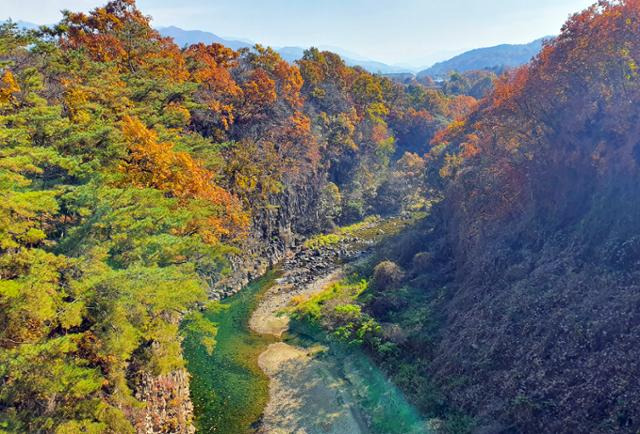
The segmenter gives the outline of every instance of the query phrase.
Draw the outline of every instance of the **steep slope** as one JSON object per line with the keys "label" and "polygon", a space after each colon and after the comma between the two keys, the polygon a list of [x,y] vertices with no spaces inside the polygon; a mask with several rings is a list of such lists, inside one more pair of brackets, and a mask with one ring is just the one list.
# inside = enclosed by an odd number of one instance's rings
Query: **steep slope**
{"label": "steep slope", "polygon": [[[451,404],[472,417],[479,432],[637,432],[640,427],[640,309],[640,208],[637,201],[640,196],[640,78],[637,65],[640,60],[640,1],[634,0],[602,2],[569,19],[558,39],[546,46],[532,64],[502,78],[496,88],[475,113],[453,125],[436,139],[428,173],[432,181],[444,176],[444,199],[422,229],[422,236],[413,233],[388,254],[405,268],[404,290],[387,287],[378,290],[366,304],[369,312],[408,331],[410,338],[399,345],[411,363],[420,365]],[[417,310],[406,288],[423,303],[429,314],[421,321],[418,335],[407,317]]]}
{"label": "steep slope", "polygon": [[446,61],[440,62],[425,70],[417,74],[419,78],[427,76],[432,77],[445,77],[450,73],[454,71],[463,72],[474,70],[491,69],[491,70],[500,71],[508,67],[518,67],[528,62],[540,52],[544,40],[549,38],[542,38],[527,44],[520,44],[516,45],[504,44],[492,47],[482,48],[471,50],[456,56]]}

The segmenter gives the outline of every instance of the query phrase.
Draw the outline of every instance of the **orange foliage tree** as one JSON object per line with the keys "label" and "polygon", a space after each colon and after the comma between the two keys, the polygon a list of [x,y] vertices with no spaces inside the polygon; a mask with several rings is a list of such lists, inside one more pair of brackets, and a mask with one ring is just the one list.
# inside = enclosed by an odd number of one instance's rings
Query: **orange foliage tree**
{"label": "orange foliage tree", "polygon": [[509,72],[498,79],[493,92],[479,104],[476,110],[434,139],[434,149],[430,156],[430,167],[456,180],[448,184],[450,195],[461,203],[456,209],[466,216],[458,220],[486,228],[520,213],[548,212],[558,216],[575,214],[576,186],[605,186],[640,169],[640,152],[637,143],[637,103],[640,99],[640,77],[637,72],[640,59],[640,0],[606,1],[602,0],[570,18],[557,38],[546,43],[541,52],[530,64]]}
{"label": "orange foliage tree", "polygon": [[142,70],[176,81],[183,81],[188,78],[184,60],[179,49],[170,38],[164,38],[149,25],[150,18],[142,14],[135,6],[135,0],[113,0],[103,7],[96,8],[88,14],[65,12],[65,17],[60,27],[66,32],[62,41],[63,47],[86,50],[94,60],[102,62],[116,62],[122,70],[134,74]]}
{"label": "orange foliage tree", "polygon": [[235,121],[238,101],[243,95],[242,90],[232,76],[232,68],[237,66],[238,53],[219,44],[212,44],[208,46],[201,44],[194,44],[184,51],[189,72],[193,81],[199,84],[197,98],[206,108],[204,112],[198,115],[198,122],[202,125],[206,124],[209,135],[218,140],[224,140]]}
{"label": "orange foliage tree", "polygon": [[19,92],[20,88],[13,74],[8,70],[6,70],[0,79],[0,104],[6,104],[12,102],[14,99],[14,94]]}
{"label": "orange foliage tree", "polygon": [[207,242],[214,243],[223,238],[232,238],[242,235],[248,224],[248,215],[242,210],[239,200],[213,182],[214,175],[205,169],[187,153],[174,151],[172,144],[158,142],[156,134],[147,128],[137,119],[125,115],[122,124],[122,133],[130,151],[129,158],[120,166],[126,182],[141,188],[155,188],[166,192],[182,201],[199,200],[209,203],[219,211],[201,220],[196,218],[185,231],[198,231]]}

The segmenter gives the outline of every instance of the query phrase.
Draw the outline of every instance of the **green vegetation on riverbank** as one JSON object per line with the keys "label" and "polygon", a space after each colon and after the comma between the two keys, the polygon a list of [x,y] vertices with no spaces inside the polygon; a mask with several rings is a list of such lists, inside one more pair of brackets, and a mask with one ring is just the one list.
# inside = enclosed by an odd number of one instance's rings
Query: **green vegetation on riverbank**
{"label": "green vegetation on riverbank", "polygon": [[333,377],[345,380],[342,387],[344,392],[349,394],[353,402],[365,419],[370,432],[382,434],[415,434],[432,432],[415,407],[409,403],[402,392],[376,364],[374,360],[365,352],[363,347],[346,343],[336,338],[318,325],[308,321],[293,320],[288,340],[290,344],[307,348],[321,344],[327,349],[316,355],[317,359]]}
{"label": "green vegetation on riverbank", "polygon": [[188,369],[192,377],[191,384],[191,396],[194,406],[196,427],[200,433],[216,432],[241,434],[253,432],[251,426],[258,421],[268,400],[268,379],[259,367],[257,361],[258,357],[275,338],[255,334],[249,328],[248,321],[262,294],[274,283],[276,273],[272,272],[251,284],[240,293],[204,313],[204,320],[217,328],[215,349],[212,353],[202,342],[202,327],[189,327],[189,323],[185,322],[183,329],[185,336],[183,347]]}
{"label": "green vegetation on riverbank", "polygon": [[[191,375],[191,395],[195,412],[195,423],[199,432],[247,433],[253,431],[268,401],[268,379],[258,365],[258,357],[276,338],[258,335],[250,330],[248,321],[266,291],[275,283],[275,272],[271,273],[250,285],[237,295],[221,303],[214,303],[198,317],[185,321],[182,328],[184,339],[183,347],[188,369]],[[363,350],[335,339],[326,342],[326,333],[317,327],[316,334],[307,344],[327,343],[331,351],[321,356],[323,364],[335,373],[336,378],[345,379],[363,412],[377,432],[423,432],[424,424],[417,413]],[[401,232],[419,216],[412,218],[371,218],[336,231],[341,234],[349,234],[363,241],[378,243]],[[367,281],[357,279],[344,283],[330,287],[340,294],[346,305],[339,308],[337,314],[349,318],[362,316],[360,310],[348,302],[357,298],[367,287]],[[344,326],[343,335],[353,335],[353,344],[379,335],[380,325],[364,321],[357,327]],[[298,328],[290,333],[287,338],[297,340],[303,335],[312,336]],[[336,299],[335,294],[323,294],[313,298],[314,306],[322,304],[321,298]],[[397,424],[398,414],[404,420]],[[395,431],[389,427],[399,427],[401,431]],[[316,313],[320,317],[322,313],[319,308]],[[353,352],[343,350],[351,347]]]}
{"label": "green vegetation on riverbank", "polygon": [[[291,327],[298,336],[306,336],[308,340],[323,341],[331,348],[331,358],[337,361],[343,358],[343,369],[354,370],[357,374],[347,374],[356,391],[358,405],[371,417],[370,424],[373,432],[380,433],[436,432],[441,433],[468,433],[473,425],[473,420],[449,407],[439,389],[431,380],[426,368],[428,364],[425,358],[433,346],[439,319],[432,307],[428,296],[419,288],[400,284],[404,276],[403,271],[389,260],[373,266],[379,259],[373,258],[344,279],[329,286],[323,291],[308,298],[294,300],[296,305],[291,308],[293,321]],[[381,311],[389,313],[381,316]]]}
{"label": "green vegetation on riverbank", "polygon": [[383,218],[379,216],[369,216],[359,222],[334,229],[333,232],[326,234],[319,234],[308,239],[303,245],[307,248],[317,250],[329,246],[338,244],[345,239],[351,237],[355,237],[365,241],[380,241],[380,239],[397,233],[408,226],[427,215],[426,212],[421,211],[419,212],[413,212],[409,218],[396,217],[390,218]]}

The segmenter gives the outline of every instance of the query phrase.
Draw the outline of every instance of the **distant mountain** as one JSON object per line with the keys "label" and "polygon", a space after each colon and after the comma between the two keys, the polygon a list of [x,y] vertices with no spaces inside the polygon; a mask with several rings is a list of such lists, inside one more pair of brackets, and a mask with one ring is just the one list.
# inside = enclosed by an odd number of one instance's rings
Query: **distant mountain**
{"label": "distant mountain", "polygon": [[[330,51],[340,55],[347,65],[352,66],[359,66],[371,73],[387,74],[400,73],[408,73],[412,72],[409,68],[394,66],[364,58],[356,54],[353,54],[354,58],[344,50],[335,47],[319,46],[318,49],[326,51]],[[301,47],[285,47],[277,49],[282,58],[291,63],[302,58],[304,53],[305,49]]]}
{"label": "distant mountain", "polygon": [[174,26],[157,28],[162,36],[173,38],[176,44],[181,47],[187,46],[198,43],[203,43],[207,44],[218,43],[226,46],[234,50],[237,50],[241,48],[249,48],[254,45],[245,41],[225,39],[212,33],[196,30],[185,30]]}
{"label": "distant mountain", "polygon": [[[206,44],[219,43],[235,50],[242,48],[250,48],[253,44],[247,41],[241,40],[231,40],[220,37],[212,33],[198,30],[186,30],[173,26],[156,29],[165,37],[172,37],[177,45],[182,46],[189,45],[202,42]],[[370,72],[383,74],[411,72],[410,68],[389,65],[384,63],[368,59],[355,53],[352,53],[338,47],[326,46],[320,46],[319,49],[335,52],[340,55],[349,66],[359,66]],[[284,47],[275,49],[285,60],[291,63],[302,58],[305,48],[299,47]]]}
{"label": "distant mountain", "polygon": [[283,47],[276,49],[277,51],[283,59],[290,63],[292,63],[302,58],[304,53],[305,49],[300,47]]}
{"label": "distant mountain", "polygon": [[[40,26],[41,25],[37,24],[20,20],[16,21],[13,21],[19,29],[28,30],[35,30],[39,28]],[[0,24],[4,24],[9,20],[2,20],[4,21],[0,21]]]}
{"label": "distant mountain", "polygon": [[[437,63],[431,67],[418,73],[419,78],[426,76],[435,77],[442,77],[447,75],[452,71],[464,72],[470,70],[519,66],[526,63],[540,51],[543,41],[549,38],[542,38],[528,44],[518,45],[503,44],[493,47],[476,49],[463,53],[443,62]],[[181,47],[197,43],[219,43],[235,50],[243,48],[250,48],[255,44],[249,40],[224,38],[209,32],[197,30],[185,30],[175,26],[157,28],[163,36],[173,38],[176,44]],[[412,74],[417,70],[409,65],[391,65],[370,59],[355,53],[333,46],[318,46],[322,50],[331,51],[341,56],[347,65],[361,67],[369,72],[385,75]],[[305,48],[294,46],[275,48],[283,59],[291,63],[302,58]],[[16,21],[17,26],[24,29],[37,29],[40,25],[24,21]]]}
{"label": "distant mountain", "polygon": [[522,44],[516,45],[508,44],[504,44],[492,47],[476,49],[468,51],[443,62],[437,63],[431,67],[419,73],[418,77],[430,76],[431,77],[442,77],[447,75],[453,71],[464,72],[472,70],[487,69],[500,69],[506,67],[516,67],[527,63],[536,55],[540,52],[544,40],[549,39],[549,37],[539,39],[528,44]]}
{"label": "distant mountain", "polygon": [[413,72],[407,68],[389,65],[381,62],[371,60],[367,61],[361,61],[350,59],[351,58],[342,57],[346,64],[350,66],[359,66],[369,72],[376,74],[386,74],[409,73]]}
{"label": "distant mountain", "polygon": [[39,28],[41,26],[38,24],[36,24],[29,22],[18,20],[20,21],[16,21],[17,26],[20,28],[27,30],[35,30]]}
{"label": "distant mountain", "polygon": [[447,60],[468,50],[460,49],[453,50],[451,49],[445,50],[440,48],[439,50],[427,52],[420,56],[404,60],[403,62],[393,64],[393,66],[406,69],[412,71],[417,74],[418,72],[426,69],[439,62]]}

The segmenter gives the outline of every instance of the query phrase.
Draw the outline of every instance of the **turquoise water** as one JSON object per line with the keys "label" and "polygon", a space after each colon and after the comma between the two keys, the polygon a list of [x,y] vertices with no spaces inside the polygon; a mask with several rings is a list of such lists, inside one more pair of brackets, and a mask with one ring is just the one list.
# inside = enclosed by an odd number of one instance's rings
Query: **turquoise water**
{"label": "turquoise water", "polygon": [[236,295],[224,301],[223,309],[215,308],[205,312],[206,320],[217,326],[216,345],[211,355],[200,341],[202,336],[201,332],[188,327],[184,327],[185,338],[183,344],[183,348],[188,370],[191,375],[191,394],[194,407],[196,429],[201,433],[235,433],[239,434],[255,432],[253,428],[258,422],[268,399],[268,379],[257,364],[258,357],[275,338],[258,335],[250,330],[248,321],[262,294],[273,284],[274,272],[256,281]]}
{"label": "turquoise water", "polygon": [[[274,282],[274,273],[270,273],[227,300],[219,307],[213,308],[203,314],[207,321],[218,328],[215,350],[210,355],[201,341],[204,332],[192,327],[183,327],[185,337],[183,347],[188,369],[191,375],[191,395],[194,406],[196,427],[199,433],[220,433],[239,434],[255,432],[268,399],[268,378],[258,366],[258,357],[270,344],[279,341],[274,337],[259,335],[250,330],[248,322],[262,295]],[[329,370],[333,377],[340,379],[346,392],[358,406],[358,412],[373,433],[406,434],[428,432],[425,423],[399,390],[360,348],[343,344],[330,337],[323,330],[295,321],[285,339],[291,345],[306,347],[322,344],[328,349],[317,356],[323,368]]]}

